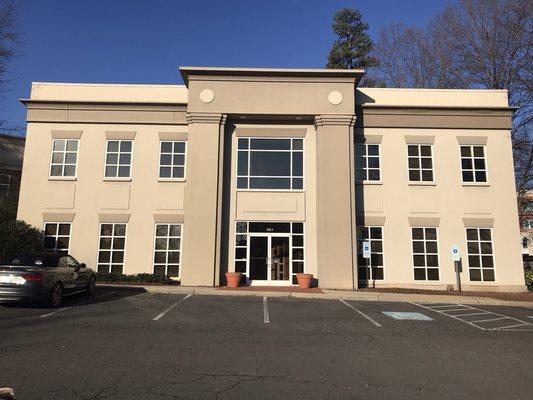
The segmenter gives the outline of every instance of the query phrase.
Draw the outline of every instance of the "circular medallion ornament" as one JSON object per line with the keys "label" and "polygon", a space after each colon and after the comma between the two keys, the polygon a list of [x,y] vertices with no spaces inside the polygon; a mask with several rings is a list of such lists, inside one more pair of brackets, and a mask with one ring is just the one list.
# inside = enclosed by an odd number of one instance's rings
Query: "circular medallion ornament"
{"label": "circular medallion ornament", "polygon": [[201,91],[200,96],[200,100],[205,103],[209,103],[213,101],[215,96],[213,91],[209,89],[205,89]]}
{"label": "circular medallion ornament", "polygon": [[343,98],[342,94],[338,91],[333,91],[329,93],[328,98],[329,102],[334,105],[337,105],[341,103],[343,99]]}

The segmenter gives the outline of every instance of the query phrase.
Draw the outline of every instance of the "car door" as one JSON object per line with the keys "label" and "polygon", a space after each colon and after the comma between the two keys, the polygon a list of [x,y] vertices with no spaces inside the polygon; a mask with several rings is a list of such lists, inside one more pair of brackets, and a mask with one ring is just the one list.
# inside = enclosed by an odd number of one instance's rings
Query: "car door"
{"label": "car door", "polygon": [[77,273],[72,262],[71,261],[69,256],[65,255],[60,257],[57,263],[57,267],[56,272],[60,281],[62,282],[64,290],[67,293],[77,290],[77,285],[76,281],[78,277]]}
{"label": "car door", "polygon": [[87,268],[81,268],[81,264],[71,255],[66,256],[67,261],[67,266],[70,271],[74,273],[74,289],[79,290],[86,286],[88,281],[88,273]]}

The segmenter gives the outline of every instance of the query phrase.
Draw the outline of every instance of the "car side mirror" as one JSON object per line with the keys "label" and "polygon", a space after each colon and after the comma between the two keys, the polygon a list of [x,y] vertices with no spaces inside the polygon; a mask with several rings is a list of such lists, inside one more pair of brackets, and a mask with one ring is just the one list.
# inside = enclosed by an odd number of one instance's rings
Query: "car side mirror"
{"label": "car side mirror", "polygon": [[80,266],[78,267],[82,268],[86,268],[86,264],[84,263],[82,263],[78,265]]}

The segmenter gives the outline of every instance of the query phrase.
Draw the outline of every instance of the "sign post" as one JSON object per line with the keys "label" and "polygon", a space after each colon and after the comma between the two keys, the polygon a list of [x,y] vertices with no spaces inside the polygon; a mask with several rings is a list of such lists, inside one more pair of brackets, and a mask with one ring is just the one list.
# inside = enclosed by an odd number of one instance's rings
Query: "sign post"
{"label": "sign post", "polygon": [[461,263],[461,258],[460,251],[458,246],[454,245],[451,250],[452,259],[454,262],[456,277],[458,291],[461,292],[461,284],[460,273],[462,272]]}

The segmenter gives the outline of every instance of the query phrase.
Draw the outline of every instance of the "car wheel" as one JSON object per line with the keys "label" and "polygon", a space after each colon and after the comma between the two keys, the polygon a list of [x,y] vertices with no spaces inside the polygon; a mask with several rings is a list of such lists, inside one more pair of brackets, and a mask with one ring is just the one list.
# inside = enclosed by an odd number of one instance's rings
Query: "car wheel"
{"label": "car wheel", "polygon": [[63,291],[62,287],[60,283],[56,283],[52,289],[50,296],[50,303],[52,307],[58,307],[61,303],[63,295]]}
{"label": "car wheel", "polygon": [[92,275],[87,286],[87,294],[90,295],[94,294],[96,287],[96,277],[93,275]]}

